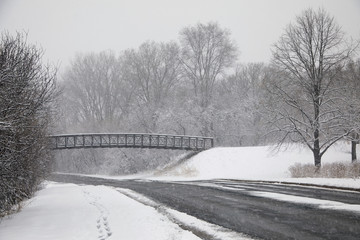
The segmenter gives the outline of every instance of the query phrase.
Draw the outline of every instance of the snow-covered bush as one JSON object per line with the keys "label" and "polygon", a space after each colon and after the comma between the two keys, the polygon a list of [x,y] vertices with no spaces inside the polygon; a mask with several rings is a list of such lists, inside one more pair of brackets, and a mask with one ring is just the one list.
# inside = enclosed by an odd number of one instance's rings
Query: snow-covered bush
{"label": "snow-covered bush", "polygon": [[24,199],[31,196],[40,181],[48,171],[49,167],[49,152],[46,147],[47,143],[47,131],[51,118],[51,109],[50,104],[55,94],[55,71],[48,66],[44,66],[41,61],[42,55],[42,51],[35,47],[26,43],[26,36],[19,33],[14,37],[4,32],[0,37],[0,216]]}

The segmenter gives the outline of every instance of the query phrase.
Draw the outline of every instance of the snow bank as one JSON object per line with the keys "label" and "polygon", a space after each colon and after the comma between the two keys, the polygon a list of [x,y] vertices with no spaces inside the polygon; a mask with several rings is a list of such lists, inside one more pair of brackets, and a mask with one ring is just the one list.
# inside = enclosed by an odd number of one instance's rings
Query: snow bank
{"label": "snow bank", "polygon": [[[289,167],[297,163],[308,163],[313,164],[313,159],[312,152],[304,147],[295,146],[277,151],[269,147],[239,147],[215,148],[202,152],[176,167],[166,171],[161,171],[154,174],[157,179],[181,179],[185,180],[188,179],[197,180],[221,178],[225,178],[251,180],[271,180],[289,178],[290,176]],[[323,157],[322,163],[343,162],[350,162],[349,145],[343,143],[330,148]]]}

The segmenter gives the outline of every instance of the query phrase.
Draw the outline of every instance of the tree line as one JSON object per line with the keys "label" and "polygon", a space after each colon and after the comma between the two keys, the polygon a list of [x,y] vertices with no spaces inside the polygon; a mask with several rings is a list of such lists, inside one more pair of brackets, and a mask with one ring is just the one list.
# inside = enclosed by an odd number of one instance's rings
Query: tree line
{"label": "tree line", "polygon": [[[332,17],[322,9],[316,10],[308,9],[295,18],[294,23],[288,25],[280,39],[272,48],[272,59],[270,63],[256,63],[238,64],[238,47],[231,37],[230,31],[213,22],[185,27],[179,34],[179,41],[161,42],[147,41],[135,49],[127,49],[119,54],[109,51],[77,55],[63,75],[64,94],[60,105],[64,107],[64,120],[59,127],[59,132],[135,132],[181,134],[213,136],[217,146],[251,146],[268,144],[298,142],[305,144],[313,153],[315,166],[321,166],[321,158],[328,148],[338,141],[344,139],[352,140],[354,147],[358,140],[358,130],[359,115],[358,102],[359,60],[355,60],[358,42],[350,42]],[[357,159],[354,152],[353,159]]]}

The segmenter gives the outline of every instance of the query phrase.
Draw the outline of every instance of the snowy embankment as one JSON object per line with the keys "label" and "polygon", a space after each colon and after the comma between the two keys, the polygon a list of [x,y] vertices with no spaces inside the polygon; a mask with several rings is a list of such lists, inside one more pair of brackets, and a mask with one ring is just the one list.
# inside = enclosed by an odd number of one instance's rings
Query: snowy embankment
{"label": "snowy embankment", "polygon": [[[293,146],[277,151],[270,147],[232,147],[214,148],[200,153],[181,164],[174,167],[167,167],[145,177],[160,180],[196,180],[219,179],[229,179],[250,180],[269,181],[288,182],[309,184],[313,184],[323,186],[333,186],[360,189],[360,179],[311,178],[290,178],[289,167],[297,163],[306,164],[313,164],[313,156],[311,151],[305,147]],[[322,159],[322,164],[338,162],[350,163],[350,145],[345,143],[341,143],[330,148],[324,155]]]}
{"label": "snowy embankment", "polygon": [[[184,156],[179,156],[179,161],[175,160],[169,165],[161,168],[154,171],[132,175],[118,176],[94,175],[84,175],[95,177],[111,179],[145,179],[167,181],[188,181],[197,180],[226,179],[279,182],[296,183],[314,185],[356,189],[360,190],[360,178],[291,178],[289,168],[296,164],[314,164],[312,152],[306,147],[302,146],[291,146],[277,150],[272,147],[266,146],[260,146],[256,147],[217,147],[201,152],[184,161]],[[347,164],[351,162],[350,144],[343,142],[333,146],[322,156],[322,164],[335,163],[343,163]],[[359,144],[356,152],[360,152]]]}

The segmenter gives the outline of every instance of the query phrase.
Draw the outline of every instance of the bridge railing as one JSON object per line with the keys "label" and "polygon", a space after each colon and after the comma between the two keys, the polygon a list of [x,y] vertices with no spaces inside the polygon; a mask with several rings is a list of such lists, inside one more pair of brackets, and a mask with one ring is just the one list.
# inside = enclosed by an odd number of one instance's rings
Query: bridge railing
{"label": "bridge railing", "polygon": [[208,149],[214,147],[214,142],[213,138],[208,137],[176,135],[154,134],[128,133],[96,133],[92,134],[81,134],[55,135],[49,136],[50,140],[50,149],[66,149],[89,148],[146,148],[169,149],[175,149],[199,151]]}

